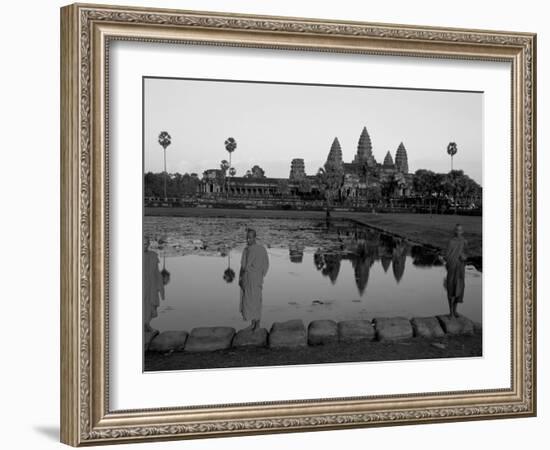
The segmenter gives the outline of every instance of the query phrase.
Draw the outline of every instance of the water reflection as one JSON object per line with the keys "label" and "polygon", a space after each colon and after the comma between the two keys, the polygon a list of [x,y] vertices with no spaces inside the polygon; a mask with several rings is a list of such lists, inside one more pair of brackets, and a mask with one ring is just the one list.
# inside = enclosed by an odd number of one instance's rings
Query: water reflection
{"label": "water reflection", "polygon": [[313,257],[314,267],[325,276],[328,276],[333,284],[337,282],[340,266],[342,260],[349,260],[353,267],[356,286],[360,295],[364,294],[368,284],[371,267],[379,260],[385,274],[392,266],[392,272],[395,282],[399,283],[405,275],[407,256],[412,257],[414,266],[424,267],[441,266],[441,262],[436,251],[417,245],[411,244],[404,239],[361,226],[349,227],[339,227],[333,224],[327,232],[332,234],[333,238],[330,244],[317,249]]}
{"label": "water reflection", "polygon": [[236,275],[234,270],[230,268],[227,268],[224,272],[223,279],[228,283],[232,283],[234,280]]}
{"label": "water reflection", "polygon": [[381,258],[381,264],[385,273],[387,273],[388,270],[391,264],[392,259],[391,255],[382,255]]}
{"label": "water reflection", "polygon": [[[234,280],[236,275],[235,272],[231,267],[231,251],[227,252],[228,264],[228,268],[224,271],[223,278],[226,282],[227,283],[232,283]],[[223,252],[222,255],[223,257]]]}
{"label": "water reflection", "polygon": [[407,253],[407,245],[404,241],[400,239],[396,239],[394,247],[392,253],[392,269],[396,282],[399,283],[403,277],[405,270],[406,259]]}
{"label": "water reflection", "polygon": [[420,267],[425,267],[427,268],[436,266],[440,266],[443,264],[438,254],[439,253],[428,251],[420,246],[411,246],[411,256],[413,260],[413,265]]}
{"label": "water reflection", "polygon": [[324,276],[328,276],[332,284],[335,284],[339,274],[341,265],[341,260],[342,258],[340,254],[334,253],[328,253],[323,257],[324,263],[321,272]]}
{"label": "water reflection", "polygon": [[[300,316],[306,322],[315,318],[348,318],[373,314],[403,315],[444,313],[437,304],[447,309],[446,292],[442,281],[446,273],[440,254],[437,250],[414,244],[402,238],[347,221],[333,222],[327,230],[323,221],[277,221],[224,219],[211,224],[216,231],[209,236],[199,226],[190,231],[189,219],[165,219],[166,234],[151,241],[150,256],[144,255],[144,317],[154,318],[166,283],[173,283],[172,289],[166,292],[168,302],[160,307],[160,313],[170,310],[170,314],[162,314],[152,322],[155,328],[181,327],[180,322],[196,326],[228,324],[239,327],[242,320],[239,313],[239,287],[235,281],[234,260],[240,261],[245,244],[243,238],[231,237],[234,229],[260,223],[263,231],[262,239],[273,262],[273,271],[266,276],[266,327],[273,320],[287,320]],[[470,266],[466,271],[467,299],[464,312],[475,318],[481,303],[481,275]],[[213,278],[209,274],[219,274]]]}
{"label": "water reflection", "polygon": [[166,255],[163,255],[163,268],[160,273],[161,274],[162,282],[163,285],[167,285],[170,281],[170,273],[166,268]]}
{"label": "water reflection", "polygon": [[352,258],[352,264],[354,271],[356,285],[358,289],[360,295],[363,295],[368,283],[369,278],[370,270],[375,261],[373,257],[367,253],[361,253]]}
{"label": "water reflection", "polygon": [[289,258],[292,263],[301,263],[303,262],[304,250],[304,245],[300,243],[291,243],[289,246]]}
{"label": "water reflection", "polygon": [[[420,245],[414,245],[402,238],[385,233],[359,225],[340,224],[331,222],[330,227],[325,228],[321,246],[313,253],[313,262],[316,269],[334,285],[338,282],[342,260],[349,260],[353,268],[356,287],[361,297],[365,292],[367,287],[372,266],[379,260],[385,274],[391,267],[394,280],[397,284],[402,280],[405,274],[407,257],[411,256],[413,266],[428,268],[443,265],[439,252]],[[233,283],[237,273],[231,268],[231,258],[232,250],[229,245],[221,244],[218,248],[218,254],[223,257],[227,257],[227,267],[223,273],[223,280],[228,284]],[[305,247],[302,242],[291,242],[288,246],[288,257],[290,262],[294,264],[303,264]],[[170,273],[166,268],[166,256],[163,255],[163,268],[160,273],[164,286],[170,281]],[[164,239],[157,239],[158,250],[163,250]]]}
{"label": "water reflection", "polygon": [[336,283],[340,269],[342,255],[337,253],[329,252],[325,252],[324,253],[322,249],[318,249],[315,253],[313,258],[314,264],[317,270],[321,272],[322,275],[329,278],[332,284]]}

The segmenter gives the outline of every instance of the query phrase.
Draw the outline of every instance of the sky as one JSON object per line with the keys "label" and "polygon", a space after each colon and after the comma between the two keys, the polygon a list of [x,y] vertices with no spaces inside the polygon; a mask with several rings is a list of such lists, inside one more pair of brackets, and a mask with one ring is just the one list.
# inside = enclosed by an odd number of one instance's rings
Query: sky
{"label": "sky", "polygon": [[227,81],[144,78],[144,171],[163,172],[163,151],[158,142],[159,132],[167,130],[173,141],[166,151],[168,173],[201,173],[206,169],[219,168],[220,160],[230,159],[223,142],[230,136],[236,139],[237,147],[232,156],[232,164],[240,177],[254,165],[261,165],[267,177],[288,177],[292,158],[304,158],[307,175],[314,175],[325,162],[334,138],[339,137],[344,162],[351,162],[356,154],[359,136],[365,125],[371,138],[375,159],[381,163],[389,150],[394,158],[398,146],[402,141],[408,153],[409,171],[427,169],[437,172],[449,172],[452,161],[446,150],[448,142],[456,142],[458,151],[454,158],[454,169],[462,170],[482,186],[483,118],[483,94],[478,92],[436,91],[379,88],[261,83]]}

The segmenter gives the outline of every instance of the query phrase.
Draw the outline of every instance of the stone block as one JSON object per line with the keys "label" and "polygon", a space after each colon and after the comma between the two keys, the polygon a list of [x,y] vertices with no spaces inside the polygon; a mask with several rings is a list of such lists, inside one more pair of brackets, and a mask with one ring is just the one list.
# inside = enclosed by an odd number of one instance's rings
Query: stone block
{"label": "stone block", "polygon": [[430,344],[432,345],[430,346],[437,348],[441,350],[445,350],[447,347],[446,345],[440,342],[434,342]]}
{"label": "stone block", "polygon": [[232,340],[235,333],[235,329],[230,327],[200,327],[198,328],[194,328],[188,338],[185,347],[185,351],[193,352],[221,350],[226,349],[231,347]]}
{"label": "stone block", "polygon": [[391,318],[375,318],[373,321],[375,326],[377,339],[381,341],[387,340],[391,341],[412,338],[413,336],[413,331],[411,323],[406,317],[393,317]]}
{"label": "stone block", "polygon": [[456,317],[456,318],[449,315],[441,315],[437,317],[444,332],[449,335],[470,335],[474,334],[474,323],[469,319],[463,316]]}
{"label": "stone block", "polygon": [[439,320],[435,317],[416,317],[411,320],[411,324],[413,329],[414,336],[418,337],[431,338],[442,338],[445,334],[440,325]]}
{"label": "stone block", "polygon": [[338,324],[338,334],[340,342],[348,343],[360,341],[372,341],[375,337],[375,330],[370,320],[354,320],[340,321]]}
{"label": "stone block", "polygon": [[184,349],[186,341],[188,337],[188,333],[185,331],[164,331],[154,338],[151,342],[149,346],[149,350],[155,352],[159,352],[180,351]]}
{"label": "stone block", "polygon": [[268,334],[266,328],[260,328],[255,331],[244,329],[237,332],[233,339],[232,346],[235,347],[261,347],[266,346],[267,342],[267,338]]}
{"label": "stone block", "polygon": [[308,327],[308,341],[309,345],[321,345],[325,344],[334,343],[338,341],[338,330],[337,323],[332,320],[316,320],[311,322]]}
{"label": "stone block", "polygon": [[288,348],[306,346],[307,344],[307,339],[305,326],[301,320],[291,320],[283,322],[275,322],[272,326],[269,335],[269,348]]}

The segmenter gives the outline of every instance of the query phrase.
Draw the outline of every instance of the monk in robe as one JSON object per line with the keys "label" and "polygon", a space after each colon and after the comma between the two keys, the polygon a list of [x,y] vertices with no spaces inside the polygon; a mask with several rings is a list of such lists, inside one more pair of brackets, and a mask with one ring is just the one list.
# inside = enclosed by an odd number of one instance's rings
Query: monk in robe
{"label": "monk in robe", "polygon": [[159,264],[159,259],[156,252],[149,250],[149,240],[144,238],[143,272],[143,315],[144,331],[148,332],[152,331],[150,321],[157,316],[157,309],[160,303],[160,299],[164,300],[165,295],[163,279],[162,275],[158,268]]}
{"label": "monk in robe", "polygon": [[453,317],[458,317],[457,308],[458,303],[463,303],[465,284],[465,263],[467,259],[465,251],[467,243],[463,236],[463,229],[461,225],[457,224],[454,230],[454,237],[450,240],[446,251],[445,258],[447,273],[445,285],[447,292],[450,314]]}
{"label": "monk in robe", "polygon": [[246,330],[255,331],[259,326],[261,314],[263,280],[269,268],[269,260],[266,248],[256,242],[256,231],[248,228],[246,237],[247,245],[243,251],[241,259],[241,265],[239,277],[240,295],[240,311],[245,321],[251,321],[251,325]]}

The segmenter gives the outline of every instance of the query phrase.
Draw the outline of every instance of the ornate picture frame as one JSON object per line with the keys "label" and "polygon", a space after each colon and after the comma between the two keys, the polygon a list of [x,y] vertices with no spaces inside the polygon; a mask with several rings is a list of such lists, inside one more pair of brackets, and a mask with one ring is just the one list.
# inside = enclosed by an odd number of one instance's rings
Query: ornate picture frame
{"label": "ornate picture frame", "polygon": [[[61,8],[61,441],[72,446],[284,432],[292,432],[375,426],[534,416],[536,412],[536,36],[530,33],[442,28],[202,12],[75,4]],[[511,65],[511,216],[511,326],[510,384],[509,388],[302,400],[269,401],[201,406],[184,405],[156,409],[114,410],[110,407],[109,365],[109,182],[109,84],[108,73],[110,44],[116,41],[201,44],[215,46],[431,58],[470,61],[501,61]]]}

